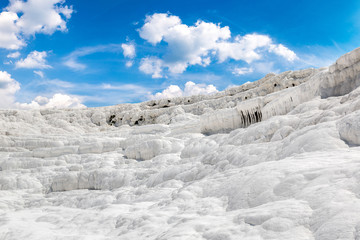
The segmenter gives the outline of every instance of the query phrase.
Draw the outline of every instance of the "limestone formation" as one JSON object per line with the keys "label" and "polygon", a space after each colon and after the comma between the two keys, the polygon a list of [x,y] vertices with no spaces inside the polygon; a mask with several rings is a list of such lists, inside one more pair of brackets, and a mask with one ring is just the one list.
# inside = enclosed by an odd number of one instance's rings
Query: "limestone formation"
{"label": "limestone formation", "polygon": [[356,49],[340,58],[329,68],[300,70],[267,75],[262,79],[210,95],[157,100],[134,104],[123,104],[109,107],[78,109],[0,110],[0,239],[257,239],[360,239],[360,49]]}

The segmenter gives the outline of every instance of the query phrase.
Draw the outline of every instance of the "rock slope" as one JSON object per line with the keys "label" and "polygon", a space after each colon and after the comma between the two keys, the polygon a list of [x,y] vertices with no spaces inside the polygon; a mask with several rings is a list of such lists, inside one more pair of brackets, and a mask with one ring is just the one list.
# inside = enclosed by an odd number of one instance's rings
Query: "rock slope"
{"label": "rock slope", "polygon": [[72,110],[68,109],[53,109],[28,111],[0,110],[0,239],[217,239],[360,239],[360,48],[341,57],[329,68],[290,71],[279,74],[268,74],[263,79],[211,95],[158,100],[135,104],[126,104],[109,107]]}

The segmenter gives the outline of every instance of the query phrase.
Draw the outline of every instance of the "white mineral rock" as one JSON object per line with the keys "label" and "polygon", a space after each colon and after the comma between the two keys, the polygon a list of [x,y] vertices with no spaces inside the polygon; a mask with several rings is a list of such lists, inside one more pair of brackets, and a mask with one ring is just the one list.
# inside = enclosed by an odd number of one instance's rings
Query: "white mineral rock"
{"label": "white mineral rock", "polygon": [[279,74],[269,74],[260,80],[210,95],[157,100],[134,104],[125,104],[109,107],[80,109],[0,110],[0,239],[205,239],[209,240],[266,239],[317,239],[321,240],[342,239],[360,239],[360,48],[341,57],[329,68],[290,71]]}

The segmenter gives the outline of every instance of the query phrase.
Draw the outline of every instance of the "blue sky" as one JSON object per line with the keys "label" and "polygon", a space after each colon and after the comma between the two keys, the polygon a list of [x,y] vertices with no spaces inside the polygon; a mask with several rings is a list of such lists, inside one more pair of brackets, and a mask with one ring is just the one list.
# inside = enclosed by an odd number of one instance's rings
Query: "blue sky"
{"label": "blue sky", "polygon": [[45,0],[11,1],[1,1],[0,31],[0,97],[5,100],[0,103],[0,108],[22,108],[100,106],[137,102],[165,97],[210,93],[222,90],[228,87],[259,79],[269,72],[280,72],[288,70],[327,66],[343,54],[359,46],[360,28],[360,2],[353,0],[344,2],[336,1],[299,0],[295,1],[187,1],[123,1],[105,0],[101,1]]}

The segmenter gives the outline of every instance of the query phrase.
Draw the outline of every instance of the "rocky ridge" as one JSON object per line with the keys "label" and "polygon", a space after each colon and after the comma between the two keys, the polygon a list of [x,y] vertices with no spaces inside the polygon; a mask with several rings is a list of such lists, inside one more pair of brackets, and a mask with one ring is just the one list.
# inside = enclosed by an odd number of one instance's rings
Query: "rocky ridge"
{"label": "rocky ridge", "polygon": [[0,239],[190,239],[360,239],[360,114],[360,47],[340,58],[328,68],[311,69],[266,75],[263,79],[211,95],[158,100],[135,104],[125,104],[109,107],[80,109],[0,110]]}

